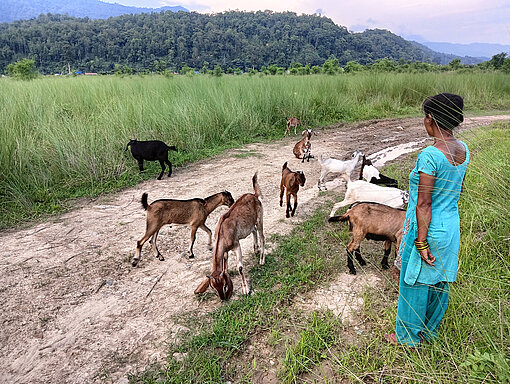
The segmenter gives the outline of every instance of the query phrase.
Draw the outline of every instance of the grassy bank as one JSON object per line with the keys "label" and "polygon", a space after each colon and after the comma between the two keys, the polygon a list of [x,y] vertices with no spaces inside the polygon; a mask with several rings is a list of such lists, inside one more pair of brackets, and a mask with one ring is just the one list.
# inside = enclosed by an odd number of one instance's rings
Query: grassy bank
{"label": "grassy bank", "polygon": [[[278,379],[285,383],[306,382],[329,383],[333,382],[426,383],[510,383],[510,250],[509,246],[510,222],[506,209],[510,176],[510,161],[507,156],[510,143],[510,124],[500,124],[466,133],[463,138],[469,145],[472,156],[460,205],[462,231],[458,282],[451,284],[450,302],[436,341],[424,344],[414,350],[404,347],[394,347],[384,342],[383,334],[394,330],[397,298],[396,288],[387,271],[380,272],[381,282],[363,292],[364,306],[359,316],[359,327],[345,326],[329,312],[309,312],[298,309],[294,306],[298,296],[327,284],[337,274],[346,270],[345,260],[346,228],[326,223],[332,200],[303,225],[296,227],[290,235],[273,238],[277,243],[274,252],[267,256],[266,266],[256,266],[249,272],[255,293],[224,304],[217,311],[202,317],[191,314],[181,322],[191,331],[182,335],[177,343],[169,345],[168,365],[151,369],[131,378],[132,383],[250,383],[266,371],[277,372]],[[374,255],[366,254],[369,266],[359,268],[358,273],[378,273],[380,245]],[[410,156],[397,168],[385,170],[392,176],[406,175],[414,164],[415,156]],[[201,300],[216,300],[210,294]]]}
{"label": "grassy bank", "polygon": [[465,96],[468,111],[510,110],[510,88],[507,75],[499,74],[371,74],[295,77],[227,76],[216,78],[207,76],[143,77],[114,77],[43,78],[28,82],[0,79],[0,149],[0,228],[11,226],[47,213],[57,212],[65,209],[70,198],[97,195],[135,184],[141,180],[155,178],[160,164],[152,164],[144,176],[138,176],[136,163],[123,149],[129,138],[160,139],[179,148],[180,152],[171,154],[172,162],[177,165],[206,157],[242,143],[280,138],[284,130],[286,117],[296,116],[306,121],[311,126],[326,125],[334,122],[417,115],[424,97],[442,91],[455,92]]}

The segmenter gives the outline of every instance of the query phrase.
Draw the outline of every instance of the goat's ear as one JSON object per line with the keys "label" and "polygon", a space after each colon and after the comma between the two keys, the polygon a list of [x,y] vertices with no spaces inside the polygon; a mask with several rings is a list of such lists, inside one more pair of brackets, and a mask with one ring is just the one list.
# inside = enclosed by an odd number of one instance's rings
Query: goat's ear
{"label": "goat's ear", "polygon": [[305,130],[303,131],[302,131],[301,135],[304,136],[307,131]]}
{"label": "goat's ear", "polygon": [[207,289],[209,287],[210,281],[210,276],[207,276],[200,284],[195,290],[194,292],[195,294],[204,293]]}

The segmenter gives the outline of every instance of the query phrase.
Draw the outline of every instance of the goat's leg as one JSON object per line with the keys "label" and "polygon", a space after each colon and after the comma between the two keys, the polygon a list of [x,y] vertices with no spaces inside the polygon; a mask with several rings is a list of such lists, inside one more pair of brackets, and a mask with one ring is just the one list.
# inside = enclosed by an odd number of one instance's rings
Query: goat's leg
{"label": "goat's leg", "polygon": [[211,250],[213,249],[212,244],[212,231],[204,224],[200,226],[201,229],[207,233],[209,238],[208,241],[208,249]]}
{"label": "goat's leg", "polygon": [[285,184],[281,183],[280,188],[280,207],[282,207],[283,203],[283,196],[285,189],[284,185]]}
{"label": "goat's leg", "polygon": [[164,160],[159,160],[160,164],[162,169],[160,174],[157,179],[160,180],[161,180],[162,177],[165,171],[165,165]]}
{"label": "goat's leg", "polygon": [[[356,250],[359,252],[359,244],[361,242],[356,240],[356,236],[355,234],[351,235],[353,236],[347,247],[348,265],[350,275],[351,274],[356,275],[356,270],[354,266],[353,259],[353,251]],[[360,256],[361,258],[361,254],[359,254],[359,258]],[[358,254],[357,256],[356,254],[356,258],[358,258]]]}
{"label": "goat's leg", "polygon": [[238,242],[235,248],[236,256],[237,254],[238,270],[242,280],[242,288],[243,294],[249,294],[249,287],[244,274],[242,259],[242,254],[241,247],[239,243]]}
{"label": "goat's leg", "polygon": [[159,251],[157,247],[157,243],[156,243],[159,232],[159,228],[157,229],[153,235],[150,242],[151,242],[151,245],[156,258],[157,258],[161,261],[164,261],[164,257],[162,255]]}
{"label": "goat's leg", "polygon": [[263,221],[262,214],[257,222],[256,229],[257,227],[258,236],[260,240],[259,245],[260,252],[259,259],[259,264],[264,266],[265,262],[265,240],[263,230]]}
{"label": "goat's leg", "polygon": [[325,178],[328,173],[328,172],[321,171],[321,174],[319,178],[318,185],[319,190],[321,190],[321,183],[322,185],[326,191],[327,189],[325,181]]}
{"label": "goat's leg", "polygon": [[190,246],[187,253],[189,259],[193,259],[194,257],[193,251],[193,247],[196,237],[196,232],[198,228],[199,227],[193,226],[191,226],[190,242]]}
{"label": "goat's leg", "polygon": [[354,250],[354,252],[356,259],[362,267],[366,265],[366,261],[363,258],[360,251],[360,247],[358,247],[358,248]]}
{"label": "goat's leg", "polygon": [[135,255],[132,260],[132,266],[135,267],[138,263],[141,257],[141,251],[144,244],[154,233],[157,229],[158,230],[157,226],[147,226],[146,231],[143,237],[138,241],[137,240],[137,245],[135,253]]}
{"label": "goat's leg", "polygon": [[389,255],[391,252],[391,248],[392,244],[391,241],[387,240],[384,243],[384,255],[382,260],[381,263],[383,269],[389,269],[388,259]]}
{"label": "goat's leg", "polygon": [[169,170],[168,177],[171,177],[172,173],[172,165],[170,161],[167,159],[169,158],[165,159],[165,163],[169,166]]}
{"label": "goat's leg", "polygon": [[290,192],[287,191],[286,198],[286,217],[289,218],[290,216],[289,212],[291,211],[290,196]]}
{"label": "goat's leg", "polygon": [[[291,216],[294,216],[298,203],[297,202],[297,193],[295,194],[293,194],[294,202],[294,206],[291,213]],[[290,202],[290,197],[289,200]]]}
{"label": "goat's leg", "polygon": [[143,164],[143,159],[138,159],[137,162],[138,160],[138,164],[140,173],[142,173],[144,171]]}

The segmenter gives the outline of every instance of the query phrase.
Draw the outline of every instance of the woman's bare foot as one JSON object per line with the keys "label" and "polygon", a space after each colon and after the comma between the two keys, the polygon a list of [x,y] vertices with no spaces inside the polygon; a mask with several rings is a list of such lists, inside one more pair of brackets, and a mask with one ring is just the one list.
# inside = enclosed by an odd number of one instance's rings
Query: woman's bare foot
{"label": "woman's bare foot", "polygon": [[396,340],[396,336],[393,332],[392,334],[385,334],[384,337],[387,342],[393,345],[398,345],[397,338]]}

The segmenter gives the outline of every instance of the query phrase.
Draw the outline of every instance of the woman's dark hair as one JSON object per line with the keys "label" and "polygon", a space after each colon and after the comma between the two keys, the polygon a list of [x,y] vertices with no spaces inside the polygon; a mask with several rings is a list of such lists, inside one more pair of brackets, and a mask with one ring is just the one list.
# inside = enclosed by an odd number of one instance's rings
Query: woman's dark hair
{"label": "woman's dark hair", "polygon": [[458,95],[447,93],[439,93],[441,94],[426,98],[422,106],[423,110],[426,115],[431,114],[439,127],[451,131],[463,121],[463,109],[464,105],[463,98]]}

